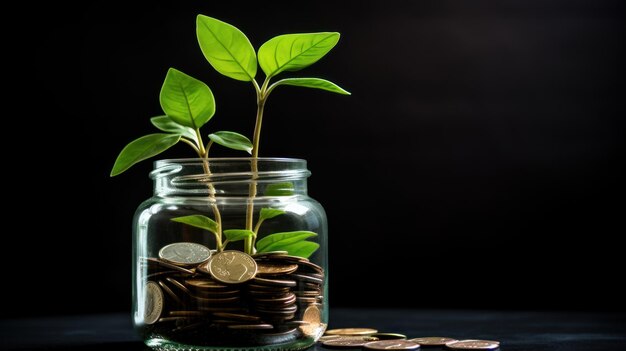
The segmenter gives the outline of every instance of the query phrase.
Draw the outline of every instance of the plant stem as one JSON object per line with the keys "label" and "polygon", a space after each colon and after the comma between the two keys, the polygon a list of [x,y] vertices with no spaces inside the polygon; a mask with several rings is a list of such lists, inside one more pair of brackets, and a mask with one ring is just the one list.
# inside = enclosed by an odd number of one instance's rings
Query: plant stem
{"label": "plant stem", "polygon": [[[254,199],[257,194],[258,164],[259,147],[264,108],[267,96],[266,93],[271,76],[266,78],[261,88],[260,89],[255,79],[253,82],[257,95],[257,109],[254,133],[253,138],[253,145],[251,163],[252,179],[249,188],[249,195],[247,203],[246,220],[246,229],[251,231],[253,227],[254,207]],[[246,253],[253,254],[255,250],[254,245],[254,241],[252,237],[247,237],[245,240],[244,245]]]}
{"label": "plant stem", "polygon": [[209,191],[209,198],[211,203],[211,207],[217,224],[216,243],[217,249],[219,252],[223,251],[224,246],[222,242],[222,220],[220,211],[216,201],[215,193],[215,189],[210,179],[211,174],[208,157],[209,151],[214,141],[208,141],[206,148],[204,147],[200,130],[196,128],[196,133],[198,141],[198,147],[195,147],[192,143],[188,143],[196,150],[199,156],[203,161],[203,167],[205,175],[209,178],[207,182],[207,186]]}

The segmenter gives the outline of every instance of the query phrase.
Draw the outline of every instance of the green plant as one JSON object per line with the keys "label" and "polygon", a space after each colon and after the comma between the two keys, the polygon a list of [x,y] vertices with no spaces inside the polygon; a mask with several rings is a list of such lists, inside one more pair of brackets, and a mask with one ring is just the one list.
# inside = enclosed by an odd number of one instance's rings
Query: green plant
{"label": "green plant", "polygon": [[[346,95],[351,94],[331,81],[313,77],[299,78],[284,78],[271,83],[273,79],[283,72],[298,71],[311,65],[326,55],[338,42],[340,34],[335,32],[306,33],[280,35],[269,40],[260,47],[257,54],[245,34],[232,25],[204,15],[198,15],[196,25],[197,38],[202,52],[211,66],[221,74],[236,80],[250,82],[255,89],[257,106],[254,131],[252,141],[238,133],[226,131],[209,134],[209,141],[205,146],[200,130],[215,114],[215,102],[212,92],[206,84],[172,68],[168,72],[160,94],[160,102],[165,115],[152,118],[151,123],[165,133],[149,134],[128,144],[119,155],[110,176],[118,175],[137,163],[160,153],[181,141],[189,145],[203,161],[205,173],[210,175],[209,150],[214,143],[233,149],[246,151],[251,154],[251,169],[253,176],[250,186],[246,217],[245,229],[222,229],[219,207],[212,201],[212,208],[215,220],[202,215],[178,217],[171,220],[207,230],[215,235],[218,251],[222,250],[230,242],[243,240],[245,253],[264,252],[275,250],[285,250],[294,255],[308,257],[320,246],[305,239],[315,236],[314,232],[300,231],[270,234],[257,242],[257,235],[262,222],[285,213],[279,209],[262,208],[254,227],[254,199],[257,195],[257,183],[259,148],[264,109],[269,95],[278,87],[284,85],[320,89]],[[287,195],[294,190],[291,183],[280,183],[266,189],[266,194],[277,195]],[[265,74],[263,82],[259,84],[256,79],[258,65]]]}

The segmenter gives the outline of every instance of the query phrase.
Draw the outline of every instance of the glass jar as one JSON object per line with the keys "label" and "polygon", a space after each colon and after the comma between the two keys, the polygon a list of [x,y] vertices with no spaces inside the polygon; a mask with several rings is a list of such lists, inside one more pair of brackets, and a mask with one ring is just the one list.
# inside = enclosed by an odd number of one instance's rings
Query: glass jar
{"label": "glass jar", "polygon": [[222,158],[218,159],[180,159],[156,161],[150,175],[154,182],[154,196],[140,205],[135,215],[133,230],[133,325],[147,345],[155,349],[172,350],[298,350],[312,346],[325,331],[328,319],[327,254],[327,220],[322,206],[307,195],[307,176],[306,160],[270,158]]}

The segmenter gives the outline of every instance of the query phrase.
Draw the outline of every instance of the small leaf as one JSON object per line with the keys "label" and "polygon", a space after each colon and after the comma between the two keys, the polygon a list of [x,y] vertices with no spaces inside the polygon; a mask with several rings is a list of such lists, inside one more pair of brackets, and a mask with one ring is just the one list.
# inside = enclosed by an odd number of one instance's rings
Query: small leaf
{"label": "small leaf", "polygon": [[212,219],[206,216],[202,215],[191,215],[187,216],[183,216],[170,219],[175,222],[183,223],[191,226],[207,230],[214,233],[217,233],[218,227],[217,223]]}
{"label": "small leaf", "polygon": [[180,135],[198,143],[197,140],[197,136],[195,132],[192,128],[178,124],[168,116],[164,115],[164,116],[151,117],[151,122],[154,126],[162,131]]}
{"label": "small leaf", "polygon": [[271,234],[261,239],[257,243],[257,252],[264,252],[280,250],[276,247],[282,247],[286,245],[290,244],[304,240],[308,238],[317,236],[317,234],[313,232],[307,231],[293,231],[291,232],[286,232]]}
{"label": "small leaf", "polygon": [[254,232],[250,230],[238,229],[230,229],[228,230],[224,230],[224,234],[227,240],[231,242],[243,240],[249,237],[254,236]]}
{"label": "small leaf", "polygon": [[222,146],[233,149],[238,150],[245,151],[251,153],[253,147],[251,141],[245,136],[235,132],[227,131],[219,131],[209,135],[210,140]]}
{"label": "small leaf", "polygon": [[287,34],[275,37],[263,44],[258,51],[258,57],[260,66],[268,77],[274,76],[283,71],[296,71],[304,68],[318,61],[336,45],[340,38],[340,34],[335,32],[323,32],[319,33]]}
{"label": "small leaf", "polygon": [[171,67],[168,72],[160,92],[160,103],[163,110],[169,117],[177,123],[195,129],[199,128],[211,119],[215,112],[216,107],[214,97],[209,87],[201,81]]}
{"label": "small leaf", "polygon": [[284,182],[280,183],[273,183],[266,186],[264,193],[265,196],[290,196],[295,193],[295,189],[293,183],[289,182]]}
{"label": "small leaf", "polygon": [[289,255],[293,256],[297,256],[305,258],[309,258],[320,246],[318,243],[307,241],[301,241],[292,244],[283,246],[279,249],[275,250],[287,251]]}
{"label": "small leaf", "polygon": [[118,156],[111,172],[109,176],[115,176],[122,173],[135,164],[158,154],[166,150],[177,143],[180,139],[181,135],[176,135],[159,133],[144,136],[137,139],[125,146]]}
{"label": "small leaf", "polygon": [[260,211],[259,217],[259,221],[267,220],[286,213],[285,211],[277,209],[269,208],[262,208]]}
{"label": "small leaf", "polygon": [[280,80],[273,84],[274,87],[280,85],[287,85],[303,87],[319,89],[328,91],[344,95],[351,95],[351,93],[345,90],[334,83],[330,82],[330,81],[318,78],[289,78]]}
{"label": "small leaf", "polygon": [[242,81],[252,81],[256,75],[257,69],[257,60],[254,48],[245,34],[235,27],[229,24],[207,16],[201,15],[197,15],[196,30],[198,40],[201,50],[208,61],[215,70],[224,75],[231,78]]}

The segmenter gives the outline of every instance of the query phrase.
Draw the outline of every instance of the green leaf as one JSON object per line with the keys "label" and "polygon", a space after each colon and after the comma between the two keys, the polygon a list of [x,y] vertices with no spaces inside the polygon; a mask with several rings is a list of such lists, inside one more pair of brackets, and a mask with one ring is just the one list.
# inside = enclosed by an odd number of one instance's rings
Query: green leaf
{"label": "green leaf", "polygon": [[224,230],[224,234],[227,240],[231,242],[243,240],[249,237],[250,237],[254,236],[254,232],[250,230],[238,229],[231,229],[227,230]]}
{"label": "green leaf", "polygon": [[259,64],[268,77],[274,76],[283,71],[296,71],[304,68],[318,61],[336,45],[340,38],[340,34],[335,32],[323,32],[319,33],[289,34],[278,36],[271,39],[261,46],[258,53]]}
{"label": "green leaf", "polygon": [[235,132],[227,131],[219,131],[209,135],[210,140],[211,140],[215,143],[225,147],[237,150],[245,151],[251,154],[253,147],[251,141],[245,136]]}
{"label": "green leaf", "polygon": [[178,124],[196,129],[208,122],[214,114],[216,107],[214,97],[209,87],[205,83],[171,67],[168,71],[160,93],[160,103],[163,110],[168,116]]}
{"label": "green leaf", "polygon": [[294,194],[295,190],[293,183],[289,182],[284,182],[280,183],[273,183],[266,186],[264,193],[265,196],[290,196]]}
{"label": "green leaf", "polygon": [[213,233],[217,233],[218,229],[218,224],[212,219],[206,216],[202,215],[191,215],[187,216],[183,216],[170,219],[175,222],[183,223],[191,226],[207,230]]}
{"label": "green leaf", "polygon": [[317,234],[313,232],[309,231],[294,231],[290,232],[286,232],[271,234],[261,239],[257,243],[257,252],[264,252],[280,250],[283,250],[279,248],[287,245],[304,240],[308,238],[317,236]]}
{"label": "green leaf", "polygon": [[301,241],[288,245],[282,246],[279,250],[283,251],[287,251],[289,255],[302,257],[304,258],[308,258],[321,246],[317,243],[308,241]]}
{"label": "green leaf", "polygon": [[121,174],[135,164],[158,154],[166,150],[177,143],[180,139],[181,135],[176,135],[160,133],[150,134],[139,138],[131,142],[123,148],[116,160],[112,170],[109,176],[115,176]]}
{"label": "green leaf", "polygon": [[328,91],[344,95],[351,95],[351,93],[345,90],[334,83],[330,82],[330,81],[318,78],[289,78],[280,80],[273,84],[273,86],[286,85],[296,86],[303,87],[319,89]]}
{"label": "green leaf", "polygon": [[259,221],[267,220],[286,213],[285,211],[277,209],[269,208],[262,208],[260,211],[259,217]]}
{"label": "green leaf", "polygon": [[196,132],[192,128],[178,124],[168,116],[164,115],[164,116],[151,117],[151,122],[154,126],[162,131],[180,135],[194,141],[198,144]]}
{"label": "green leaf", "polygon": [[242,81],[252,81],[256,75],[257,69],[257,60],[254,48],[245,34],[235,27],[229,24],[207,16],[202,15],[198,15],[196,23],[196,31],[199,44],[204,56],[215,70],[224,75],[231,78]]}

